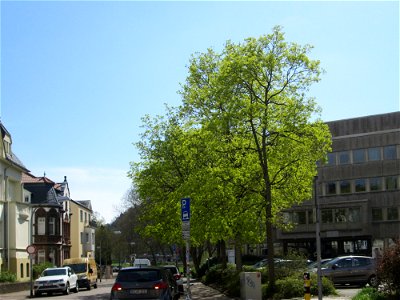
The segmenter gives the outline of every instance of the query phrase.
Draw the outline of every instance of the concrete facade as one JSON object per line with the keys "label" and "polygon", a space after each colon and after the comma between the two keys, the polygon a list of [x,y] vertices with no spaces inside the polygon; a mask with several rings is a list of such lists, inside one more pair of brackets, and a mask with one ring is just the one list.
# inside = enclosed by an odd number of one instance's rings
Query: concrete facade
{"label": "concrete facade", "polygon": [[301,250],[311,258],[315,257],[316,243],[315,209],[317,199],[321,215],[320,223],[321,235],[322,257],[332,257],[345,254],[359,254],[373,256],[380,255],[383,249],[391,245],[396,239],[400,238],[400,111],[392,113],[328,122],[332,137],[332,152],[328,154],[328,162],[318,167],[318,178],[316,182],[317,197],[291,209],[284,212],[287,221],[294,225],[293,230],[289,231],[278,230],[276,239],[279,250],[286,252],[292,249]]}

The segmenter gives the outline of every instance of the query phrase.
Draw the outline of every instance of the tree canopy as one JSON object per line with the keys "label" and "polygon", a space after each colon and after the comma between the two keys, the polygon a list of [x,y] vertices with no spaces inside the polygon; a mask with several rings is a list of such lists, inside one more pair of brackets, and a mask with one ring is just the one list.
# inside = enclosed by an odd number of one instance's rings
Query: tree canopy
{"label": "tree canopy", "polygon": [[330,148],[330,135],[328,127],[318,117],[319,109],[314,99],[306,96],[312,83],[318,82],[322,71],[319,62],[308,57],[312,47],[286,42],[281,27],[275,27],[272,33],[258,38],[249,38],[240,43],[227,42],[220,54],[211,49],[192,56],[188,69],[189,73],[180,93],[184,104],[174,110],[169,109],[166,117],[159,117],[152,120],[148,117],[144,119],[146,129],[141,142],[137,144],[141,154],[141,162],[132,165],[131,176],[146,207],[146,216],[154,222],[150,230],[166,242],[178,241],[180,237],[179,199],[189,196],[192,200],[191,242],[198,245],[208,241],[234,241],[238,244],[260,242],[267,238],[270,285],[274,285],[273,248],[273,228],[280,224],[280,211],[311,198],[313,178],[316,174],[316,162],[324,159]]}

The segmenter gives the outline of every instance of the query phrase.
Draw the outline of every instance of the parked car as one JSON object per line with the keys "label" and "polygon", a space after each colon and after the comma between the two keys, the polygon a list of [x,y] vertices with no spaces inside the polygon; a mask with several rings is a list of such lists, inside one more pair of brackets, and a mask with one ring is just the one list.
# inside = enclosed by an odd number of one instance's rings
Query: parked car
{"label": "parked car", "polygon": [[127,300],[130,299],[151,299],[174,300],[179,298],[179,292],[177,284],[171,272],[161,267],[143,267],[141,268],[129,267],[127,268],[123,268],[119,271],[111,290],[110,300],[123,299]]}
{"label": "parked car", "polygon": [[119,267],[121,266],[113,266],[112,269],[112,271],[118,273],[121,268]]}
{"label": "parked car", "polygon": [[326,277],[330,279],[333,283],[338,284],[357,284],[364,285],[368,283],[371,286],[377,286],[376,263],[375,258],[364,256],[341,256],[333,259],[325,263],[321,269],[321,275]]}
{"label": "parked car", "polygon": [[149,259],[143,258],[135,258],[133,266],[138,268],[151,266],[151,263]]}
{"label": "parked car", "polygon": [[175,265],[165,265],[164,268],[169,270],[172,274],[174,278],[175,279],[178,286],[179,293],[182,295],[184,294],[184,287],[183,282],[182,275],[179,270],[177,266]]}
{"label": "parked car", "polygon": [[47,293],[48,296],[55,292],[61,292],[67,295],[70,293],[70,289],[78,293],[79,289],[77,281],[78,278],[74,271],[69,267],[62,267],[58,268],[47,268],[43,271],[38,279],[34,283],[34,295],[39,296],[43,293]]}
{"label": "parked car", "polygon": [[[316,272],[318,267],[318,261],[315,261],[311,263],[306,267],[310,270]],[[321,268],[323,268],[327,262],[328,262],[333,259],[331,258],[323,258],[325,259],[321,259]]]}

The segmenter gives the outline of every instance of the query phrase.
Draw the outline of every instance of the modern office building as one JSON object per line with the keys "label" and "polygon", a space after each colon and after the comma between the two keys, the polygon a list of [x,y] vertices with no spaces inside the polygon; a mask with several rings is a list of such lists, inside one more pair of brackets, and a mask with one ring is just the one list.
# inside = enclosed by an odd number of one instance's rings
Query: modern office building
{"label": "modern office building", "polygon": [[321,248],[322,257],[332,257],[345,254],[360,254],[374,256],[393,243],[396,239],[400,238],[400,112],[384,114],[327,122],[332,135],[332,152],[328,154],[328,160],[326,164],[319,166],[316,184],[316,197],[285,212],[286,219],[294,225],[291,231],[278,230],[276,234],[276,243],[284,253],[292,249],[301,250],[312,258],[315,254],[316,248],[316,204],[318,204],[321,218],[320,223]]}

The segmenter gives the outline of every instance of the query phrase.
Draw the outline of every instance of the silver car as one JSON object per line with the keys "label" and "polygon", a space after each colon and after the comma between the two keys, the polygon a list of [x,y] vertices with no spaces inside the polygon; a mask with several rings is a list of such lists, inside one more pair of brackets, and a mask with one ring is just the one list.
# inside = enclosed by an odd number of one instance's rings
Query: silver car
{"label": "silver car", "polygon": [[377,286],[376,266],[376,262],[374,258],[365,256],[340,256],[342,257],[337,257],[325,263],[321,269],[321,275],[326,277],[330,279],[333,283],[338,284],[355,284],[364,285],[368,283],[371,286]]}

